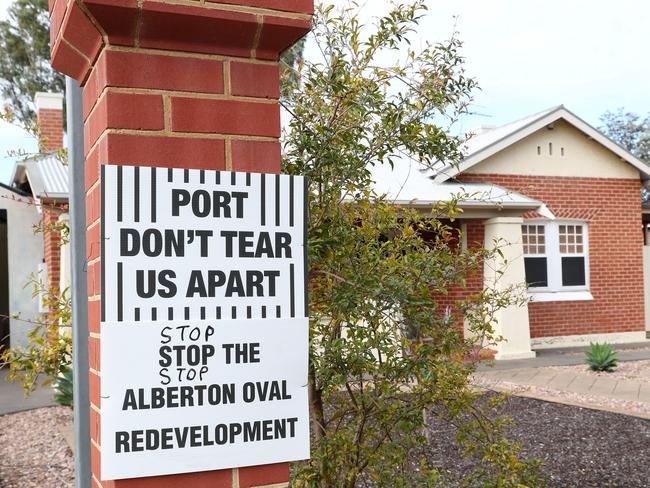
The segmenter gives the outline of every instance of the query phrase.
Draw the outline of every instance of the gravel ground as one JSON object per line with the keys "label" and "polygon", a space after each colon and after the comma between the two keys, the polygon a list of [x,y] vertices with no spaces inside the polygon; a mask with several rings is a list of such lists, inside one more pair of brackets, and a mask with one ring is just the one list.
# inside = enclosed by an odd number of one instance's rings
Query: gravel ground
{"label": "gravel ground", "polygon": [[[513,421],[509,429],[510,438],[523,446],[526,456],[541,460],[543,472],[549,477],[550,486],[554,488],[644,488],[649,486],[650,467],[650,421],[628,416],[552,403],[523,397],[510,397],[500,406],[500,413],[510,416]],[[71,453],[59,431],[60,427],[72,421],[71,411],[63,407],[50,407],[0,417],[0,488],[68,488],[72,486],[73,474],[73,461]],[[459,477],[470,473],[477,464],[475,460],[463,458],[458,450],[453,447],[454,430],[446,424],[431,418],[432,445],[427,451],[431,460],[444,471],[449,473],[448,488],[460,486]]]}
{"label": "gravel ground", "polygon": [[47,407],[8,415],[0,416],[0,488],[68,488],[73,486],[74,472],[74,461],[70,450],[59,430],[61,426],[69,425],[72,421],[72,411],[65,407]]}
{"label": "gravel ground", "polygon": [[[528,458],[540,459],[542,472],[548,476],[550,486],[560,488],[647,488],[650,484],[650,420],[519,397],[509,397],[499,409],[513,420],[509,430],[510,439],[522,445]],[[463,459],[455,448],[450,447],[453,443],[453,430],[434,419],[431,424],[433,443],[431,457],[440,467],[448,471],[469,473],[476,462],[469,459]],[[460,486],[450,481],[449,486]]]}
{"label": "gravel ground", "polygon": [[650,384],[650,360],[642,360],[640,361],[634,361],[620,362],[614,371],[610,373],[604,372],[597,372],[590,370],[588,366],[584,365],[544,367],[543,370],[561,372],[565,371],[585,373],[595,376],[611,378],[618,380],[622,379],[627,380],[632,380]]}

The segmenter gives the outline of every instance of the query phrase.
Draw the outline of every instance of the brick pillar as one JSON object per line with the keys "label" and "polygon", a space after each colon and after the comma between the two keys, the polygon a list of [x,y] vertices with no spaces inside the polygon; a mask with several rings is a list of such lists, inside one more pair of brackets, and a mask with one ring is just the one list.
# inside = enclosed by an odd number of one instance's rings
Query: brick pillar
{"label": "brick pillar", "polygon": [[39,145],[42,152],[47,153],[57,151],[63,147],[63,94],[59,93],[53,93],[39,92],[35,94],[34,103],[36,108],[39,133]]}
{"label": "brick pillar", "polygon": [[[44,153],[49,153],[57,151],[63,147],[63,94],[55,93],[37,92],[34,98],[34,104],[36,109],[39,134],[39,150]],[[60,290],[61,244],[61,237],[60,232],[51,230],[43,233],[44,247],[44,258],[47,270],[47,286],[51,289]],[[56,224],[61,212],[54,202],[42,202],[42,218],[45,228]]]}
{"label": "brick pillar", "polygon": [[289,481],[289,465],[283,464],[131,480],[101,481],[99,423],[101,412],[99,388],[101,366],[99,358],[100,330],[100,164],[152,165],[166,167],[237,170],[276,173],[280,171],[280,151],[279,68],[277,60],[280,53],[309,31],[314,0],[213,0],[174,2],[162,0],[50,0],[52,63],[55,68],[77,79],[83,87],[86,161],[87,221],[91,421],[93,482],[95,487],[114,488],[176,487],[211,488],[248,487],[277,484],[282,487]]}

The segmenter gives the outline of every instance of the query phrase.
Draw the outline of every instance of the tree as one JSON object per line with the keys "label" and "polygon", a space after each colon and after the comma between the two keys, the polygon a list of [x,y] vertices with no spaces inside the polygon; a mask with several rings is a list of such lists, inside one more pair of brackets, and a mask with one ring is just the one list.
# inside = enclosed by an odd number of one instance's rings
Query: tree
{"label": "tree", "polygon": [[10,109],[23,124],[30,124],[34,117],[31,105],[35,93],[39,91],[64,92],[66,78],[51,67],[50,61],[48,0],[14,0],[8,11],[8,19],[0,23],[0,90]]}
{"label": "tree", "polygon": [[644,119],[632,112],[627,112],[620,108],[615,112],[607,112],[600,118],[604,125],[600,128],[606,135],[640,159],[650,164],[650,113]]}
{"label": "tree", "polygon": [[455,202],[435,207],[430,213],[395,206],[372,190],[371,165],[397,165],[409,160],[430,168],[438,161],[459,162],[463,140],[449,134],[449,125],[465,111],[476,82],[465,76],[458,37],[414,51],[407,40],[426,10],[423,0],[410,5],[396,5],[370,29],[361,24],[357,5],[337,10],[330,7],[317,9],[312,39],[321,60],[306,60],[298,65],[296,92],[282,101],[291,118],[284,136],[283,171],[309,177],[309,227],[310,353],[309,385],[313,443],[311,460],[294,467],[294,486],[336,487],[375,486],[399,487],[444,485],[445,480],[422,452],[427,443],[426,418],[430,414],[458,426],[458,444],[483,461],[483,467],[473,480],[491,486],[521,486],[531,475],[528,464],[518,460],[517,451],[501,434],[502,423],[487,420],[486,404],[469,384],[474,365],[467,360],[480,342],[495,343],[493,312],[515,301],[514,290],[478,292],[458,304],[476,339],[463,339],[458,322],[440,299],[483,266],[483,260],[500,251],[480,248],[459,249],[452,223],[458,212]]}

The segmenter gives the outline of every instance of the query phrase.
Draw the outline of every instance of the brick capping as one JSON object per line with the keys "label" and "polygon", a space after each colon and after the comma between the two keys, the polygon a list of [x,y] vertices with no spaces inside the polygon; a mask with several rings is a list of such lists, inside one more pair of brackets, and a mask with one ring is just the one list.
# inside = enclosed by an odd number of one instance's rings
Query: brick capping
{"label": "brick capping", "polygon": [[[146,0],[52,0],[50,4],[52,63],[54,67],[81,82],[85,81],[103,47],[116,46],[229,56],[274,61],[278,59],[280,53],[292,45],[309,31],[311,26],[310,16],[313,11],[313,0],[251,0],[247,2],[229,1],[223,3],[190,1],[186,3]],[[145,63],[146,69],[156,69],[153,64]],[[134,73],[135,77],[144,77],[143,73]]]}

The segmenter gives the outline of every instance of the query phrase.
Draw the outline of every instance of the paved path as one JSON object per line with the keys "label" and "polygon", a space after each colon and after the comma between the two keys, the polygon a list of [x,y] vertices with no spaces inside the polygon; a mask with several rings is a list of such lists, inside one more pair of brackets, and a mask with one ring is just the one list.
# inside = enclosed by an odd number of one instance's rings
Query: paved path
{"label": "paved path", "polygon": [[501,382],[505,382],[523,386],[533,386],[574,393],[598,396],[624,401],[638,401],[650,404],[650,383],[644,383],[632,380],[616,379],[584,373],[567,371],[550,371],[544,368],[522,368],[518,369],[487,371],[479,372],[478,376],[484,380],[497,385]]}
{"label": "paved path", "polygon": [[[535,387],[605,399],[614,404],[633,401],[648,405],[650,410],[650,383],[624,379],[616,379],[602,375],[598,376],[580,371],[551,371],[548,366],[563,366],[585,364],[584,352],[587,348],[552,349],[539,351],[535,359],[504,361],[495,361],[492,367],[487,364],[481,364],[478,368],[476,375],[482,384],[499,389],[502,382],[523,387]],[[650,342],[615,346],[620,362],[643,360],[650,360]],[[543,399],[573,404],[570,400],[543,395]],[[611,409],[639,416],[638,412],[626,411],[625,407]],[[522,390],[521,395],[542,398],[540,395]],[[603,408],[602,404],[596,407],[594,403],[594,408]],[[646,417],[646,413],[640,415]]]}
{"label": "paved path", "polygon": [[44,387],[36,389],[30,396],[25,397],[22,387],[19,383],[8,382],[6,379],[7,370],[0,368],[0,415],[47,406],[56,405],[52,398],[53,392],[52,387]]}
{"label": "paved path", "polygon": [[[536,358],[530,359],[500,361],[495,361],[492,367],[485,364],[479,366],[479,371],[502,370],[528,368],[536,368],[550,366],[562,366],[584,364],[586,359],[584,353],[589,347],[572,347],[570,348],[562,348],[538,350]],[[618,351],[619,361],[627,361],[650,360],[650,341],[646,342],[614,345],[614,349]]]}

